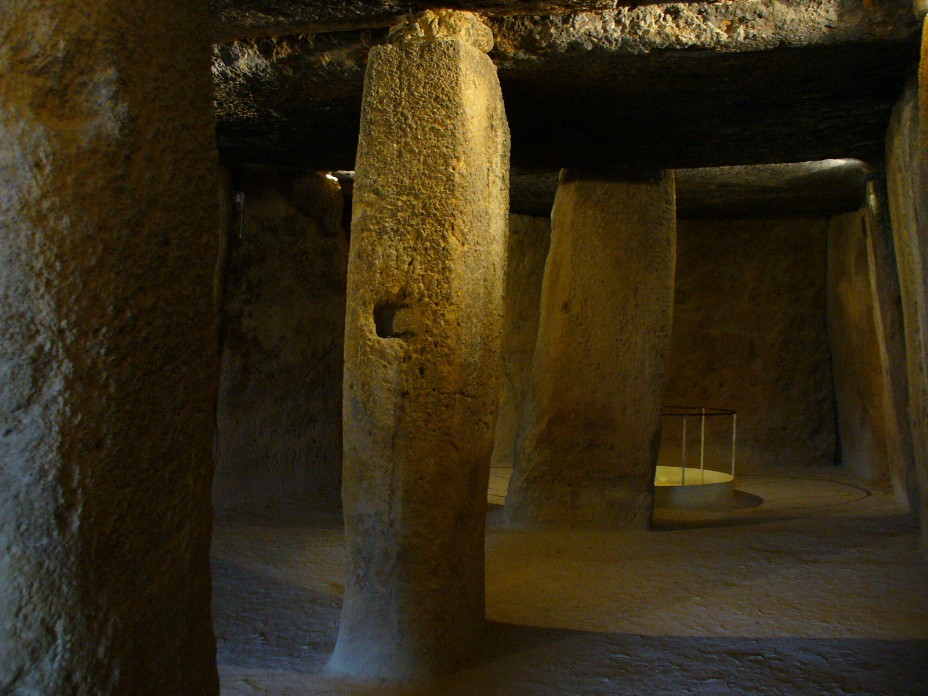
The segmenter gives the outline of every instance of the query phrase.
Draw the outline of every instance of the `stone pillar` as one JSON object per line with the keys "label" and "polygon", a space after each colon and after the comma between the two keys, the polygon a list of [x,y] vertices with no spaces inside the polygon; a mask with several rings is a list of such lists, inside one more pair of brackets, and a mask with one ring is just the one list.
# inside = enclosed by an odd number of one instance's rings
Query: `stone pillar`
{"label": "stone pillar", "polygon": [[209,24],[206,3],[181,1],[162,4],[27,0],[5,4],[0,30],[0,370],[0,694],[210,694],[219,691],[210,612],[209,556],[211,455],[216,387],[216,351],[212,287],[218,235],[218,190],[211,95]]}
{"label": "stone pillar", "polygon": [[502,380],[493,454],[491,467],[512,469],[522,411],[529,394],[532,361],[537,337],[541,288],[550,240],[550,219],[521,215],[511,215],[510,220],[502,347]]}
{"label": "stone pillar", "polygon": [[506,504],[508,520],[523,526],[648,527],[653,506],[653,480],[660,440],[662,400],[672,314],[675,261],[675,205],[673,172],[660,172],[634,180],[606,180],[563,171],[552,214],[552,237],[542,290],[541,313],[533,369],[533,396],[526,412],[526,423]]}
{"label": "stone pillar", "polygon": [[[906,363],[908,386],[909,418],[920,501],[918,511],[921,520],[923,549],[928,556],[928,143],[924,137],[919,119],[919,87],[911,82],[893,113],[887,136],[887,184],[895,250],[899,274],[906,345]],[[923,60],[923,80],[925,64]]]}
{"label": "stone pillar", "polygon": [[507,231],[509,135],[496,70],[486,53],[492,46],[492,33],[473,14],[438,10],[417,15],[392,31],[392,44],[372,49],[366,76],[354,196],[345,343],[343,495],[348,569],[341,625],[330,671],[398,679],[418,678],[453,668],[478,638],[484,622],[484,527],[487,481],[499,389],[499,356]]}

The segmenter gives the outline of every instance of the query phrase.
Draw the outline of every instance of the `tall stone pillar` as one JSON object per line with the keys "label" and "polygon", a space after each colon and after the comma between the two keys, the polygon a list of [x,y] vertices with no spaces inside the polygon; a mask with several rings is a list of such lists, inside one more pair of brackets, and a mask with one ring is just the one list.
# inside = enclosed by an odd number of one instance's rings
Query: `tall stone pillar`
{"label": "tall stone pillar", "polygon": [[887,136],[887,184],[895,250],[898,267],[905,331],[910,426],[920,501],[918,510],[921,520],[923,552],[928,556],[928,58],[923,37],[923,57],[918,81],[910,83],[893,113]]}
{"label": "tall stone pillar", "polygon": [[424,677],[453,667],[479,636],[484,622],[484,531],[485,501],[498,395],[503,279],[506,259],[509,135],[496,70],[486,53],[492,46],[492,32],[470,13],[438,11],[419,14],[393,30],[391,44],[372,49],[366,77],[355,187],[349,269],[345,346],[343,494],[348,570],[340,633],[330,667],[333,672],[401,679]]}
{"label": "tall stone pillar", "polygon": [[533,391],[506,505],[508,520],[522,526],[648,527],[653,506],[653,480],[660,439],[660,416],[672,315],[675,262],[675,192],[672,172],[660,172],[634,180],[609,180],[563,171],[552,214],[552,239],[543,283],[540,320],[533,369]]}
{"label": "tall stone pillar", "polygon": [[27,0],[5,4],[0,29],[0,365],[0,694],[210,694],[219,691],[210,612],[209,558],[211,453],[216,385],[216,354],[212,287],[218,235],[218,204],[206,2],[138,3]]}

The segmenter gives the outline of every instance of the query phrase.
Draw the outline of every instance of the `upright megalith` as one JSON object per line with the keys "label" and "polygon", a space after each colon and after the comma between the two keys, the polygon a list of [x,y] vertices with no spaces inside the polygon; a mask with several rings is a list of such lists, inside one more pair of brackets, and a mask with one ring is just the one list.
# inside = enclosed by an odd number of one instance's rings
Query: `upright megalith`
{"label": "upright megalith", "polygon": [[492,467],[509,468],[513,466],[522,410],[529,394],[532,362],[537,336],[541,288],[550,240],[550,219],[523,215],[511,215],[510,220],[502,347],[502,378],[493,454]]}
{"label": "upright megalith", "polygon": [[673,172],[656,172],[629,179],[588,176],[564,170],[556,197],[552,217],[552,237],[542,289],[541,310],[533,368],[533,388],[506,505],[508,520],[523,526],[647,527],[653,505],[653,479],[660,439],[660,416],[672,315],[675,260],[675,201]]}
{"label": "upright megalith", "polygon": [[909,419],[919,494],[923,549],[928,556],[928,124],[928,114],[921,113],[919,98],[925,98],[924,107],[928,112],[928,59],[923,58],[920,80],[911,82],[893,112],[886,140],[886,176],[894,245],[898,269],[903,313],[908,390]]}
{"label": "upright megalith", "polygon": [[215,310],[212,299],[218,235],[218,190],[211,95],[209,20],[205,2],[138,3],[27,0],[4,4],[0,31],[0,399],[0,694],[210,694],[219,691],[210,613],[209,555],[211,454],[216,388]]}
{"label": "upright megalith", "polygon": [[353,207],[345,343],[343,494],[348,570],[340,632],[329,669],[341,673],[401,679],[422,677],[453,667],[477,639],[484,621],[484,521],[486,492],[499,385],[499,353],[507,230],[509,134],[495,68],[486,53],[492,46],[492,33],[473,14],[438,10],[414,16],[392,31],[392,44],[372,49],[366,77]]}
{"label": "upright megalith", "polygon": [[884,368],[881,349],[882,329],[873,283],[874,268],[871,262],[870,243],[873,236],[868,209],[864,209],[833,217],[829,224],[827,252],[827,323],[834,384],[841,462],[847,472],[860,479],[884,485],[895,482],[890,472],[891,432],[886,401],[888,372]]}

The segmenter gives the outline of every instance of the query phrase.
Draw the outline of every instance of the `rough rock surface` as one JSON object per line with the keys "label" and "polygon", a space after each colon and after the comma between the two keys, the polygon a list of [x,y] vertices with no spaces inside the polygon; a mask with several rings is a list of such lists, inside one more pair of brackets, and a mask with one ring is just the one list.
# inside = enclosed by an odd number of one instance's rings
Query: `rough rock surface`
{"label": "rough rock surface", "polygon": [[[857,210],[864,205],[869,168],[859,160],[825,160],[784,164],[716,167],[675,170],[677,218],[693,219],[760,218],[828,216]],[[511,174],[510,211],[526,215],[549,216],[557,189],[559,170],[514,168]]]}
{"label": "rough rock surface", "polygon": [[830,223],[827,242],[827,319],[836,404],[840,463],[856,478],[886,486],[889,482],[888,440],[889,433],[886,421],[886,377],[881,360],[880,343],[873,291],[873,270],[870,263],[869,242],[871,234],[868,210],[833,217]]}
{"label": "rough rock surface", "polygon": [[887,136],[887,184],[905,327],[910,422],[920,499],[920,510],[924,549],[928,555],[928,203],[928,142],[921,137],[919,119],[918,90],[913,82],[894,111]]}
{"label": "rough rock surface", "polygon": [[[884,132],[893,104],[917,59],[918,31],[908,0],[818,0],[800,3],[780,1],[674,3],[547,16],[491,18],[497,47],[491,55],[497,61],[513,135],[513,162],[522,166],[560,168],[565,166],[610,167],[620,163],[678,168],[758,163],[792,162],[848,157],[881,162]],[[215,64],[220,143],[228,157],[314,163],[318,167],[353,168],[364,64],[369,46],[386,41],[386,30],[367,29],[320,34],[297,28],[269,37],[227,41],[216,48]]]}
{"label": "rough rock surface", "polygon": [[216,389],[215,309],[211,290],[217,253],[218,205],[206,7],[201,3],[92,3],[66,1],[5,3],[0,32],[0,411],[0,694],[215,694],[218,688],[210,610],[211,450]]}
{"label": "rough rock surface", "polygon": [[648,526],[653,505],[653,480],[660,439],[660,410],[672,314],[675,253],[674,185],[672,172],[642,173],[634,180],[607,180],[564,170],[553,211],[551,245],[544,276],[538,334],[532,372],[531,399],[526,407],[519,447],[506,505],[507,519],[520,526],[615,528]]}
{"label": "rough rock surface", "polygon": [[499,390],[499,362],[508,222],[509,135],[495,68],[485,53],[451,35],[430,41],[416,40],[374,49],[367,74],[353,209],[353,234],[350,252],[345,346],[343,495],[348,571],[338,642],[329,667],[336,673],[414,679],[452,668],[476,643],[484,622],[484,511]]}
{"label": "rough rock surface", "polygon": [[[584,47],[625,43],[635,46],[651,44],[666,46],[694,40],[721,46],[752,43],[758,48],[768,48],[785,40],[793,42],[814,41],[823,35],[858,36],[861,23],[868,27],[866,36],[906,31],[914,23],[913,6],[908,0],[808,0],[798,3],[787,0],[692,1],[668,3],[643,0],[446,0],[441,6],[485,13],[497,33],[525,37],[534,45]],[[402,16],[435,6],[421,0],[356,0],[334,3],[329,0],[210,0],[219,37],[263,36],[336,31],[388,26]],[[641,38],[619,38],[639,34]]]}
{"label": "rough rock surface", "polygon": [[857,210],[864,204],[869,169],[859,160],[838,159],[812,162],[696,169],[683,169],[675,171],[678,217],[691,219],[762,218],[827,216]]}
{"label": "rough rock surface", "polygon": [[869,261],[872,272],[873,292],[881,361],[885,371],[884,381],[889,465],[894,491],[899,501],[906,504],[913,510],[919,510],[918,480],[915,466],[909,409],[905,331],[898,268],[895,253],[885,174],[872,180],[867,185],[867,206],[869,214]]}
{"label": "rough rock surface", "polygon": [[[316,31],[333,31],[351,28],[365,28],[390,25],[406,15],[431,9],[437,4],[430,0],[352,0],[335,2],[324,0],[211,0],[210,5],[219,36],[261,36]],[[440,7],[496,14],[526,13],[536,15],[571,11],[611,9],[618,5],[643,3],[637,0],[443,0]]]}
{"label": "rough rock surface", "polygon": [[[826,326],[826,245],[827,219],[680,221],[673,326],[665,404],[730,408],[738,411],[737,468],[739,472],[788,466],[833,465],[836,443],[833,387]],[[730,441],[707,437],[707,457],[715,461],[730,462]],[[678,449],[679,424],[670,425],[665,418],[664,445]]]}
{"label": "rough rock surface", "polygon": [[537,338],[542,282],[550,243],[551,229],[550,218],[510,215],[502,346],[502,380],[491,467],[512,467],[523,408],[530,391],[532,362]]}
{"label": "rough rock surface", "polygon": [[216,441],[217,468],[214,483],[214,503],[218,509],[267,506],[320,489],[335,493],[340,487],[342,446],[341,415],[345,304],[348,249],[347,231],[343,226],[343,197],[339,184],[317,173],[281,168],[251,167],[234,170],[229,195],[244,194],[243,213],[235,212],[226,231],[229,239],[224,272],[221,335],[223,341]]}
{"label": "rough rock surface", "polygon": [[918,554],[917,526],[888,493],[842,477],[840,468],[797,469],[774,476],[743,476],[738,483],[739,495],[752,503],[730,511],[655,512],[660,531],[577,532],[522,532],[499,525],[497,511],[487,517],[487,624],[478,655],[466,668],[422,688],[405,688],[374,681],[344,680],[321,672],[335,641],[344,570],[341,532],[336,513],[319,511],[314,519],[219,519],[213,547],[219,665],[224,696],[566,696],[683,696],[754,694],[785,696],[820,694],[915,695],[928,680],[928,567]]}

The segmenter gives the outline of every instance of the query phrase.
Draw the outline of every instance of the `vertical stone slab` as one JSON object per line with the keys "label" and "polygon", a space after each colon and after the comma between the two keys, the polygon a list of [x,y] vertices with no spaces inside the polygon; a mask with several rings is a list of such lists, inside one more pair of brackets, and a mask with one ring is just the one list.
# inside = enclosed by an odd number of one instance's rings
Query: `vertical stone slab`
{"label": "vertical stone slab", "polygon": [[478,637],[484,621],[484,532],[485,500],[499,388],[499,355],[507,232],[509,136],[496,70],[486,53],[493,45],[490,30],[469,13],[441,11],[420,14],[393,31],[394,44],[372,49],[366,77],[354,196],[345,342],[343,494],[348,570],[341,626],[330,668],[334,672],[402,679],[422,677],[454,667]]}
{"label": "vertical stone slab", "polygon": [[344,320],[348,249],[347,232],[342,228],[343,195],[338,183],[319,173],[284,167],[251,166],[237,168],[232,174],[233,191],[244,193],[243,209],[231,216],[222,308],[221,376],[217,411],[216,464],[213,497],[216,509],[259,509],[302,500],[320,491],[338,495],[342,454],[341,420]]}
{"label": "vertical stone slab", "polygon": [[898,501],[917,511],[919,497],[909,416],[905,336],[899,278],[894,249],[885,177],[869,181],[867,191],[868,229],[868,259],[871,272],[871,289],[880,359],[884,374],[884,402],[887,439],[887,453],[892,486]]}
{"label": "vertical stone slab", "polygon": [[859,478],[878,484],[886,485],[890,483],[888,455],[889,447],[884,398],[886,393],[885,374],[882,364],[871,277],[868,216],[866,209],[832,217],[828,234],[827,289],[827,319],[833,371],[841,462],[847,471]]}
{"label": "vertical stone slab", "polygon": [[662,401],[672,314],[675,259],[675,201],[673,172],[661,172],[632,181],[606,180],[563,171],[552,215],[552,239],[542,289],[541,312],[533,369],[533,394],[506,505],[508,520],[521,526],[648,527],[653,505],[653,479],[660,439]]}
{"label": "vertical stone slab", "polygon": [[209,564],[211,454],[216,387],[216,349],[212,287],[217,248],[218,201],[211,93],[209,22],[205,2],[158,4],[28,0],[5,4],[0,29],[0,378],[0,694],[210,694],[218,691],[211,621]]}
{"label": "vertical stone slab", "polygon": [[[737,473],[773,473],[784,467],[833,466],[836,458],[836,429],[834,385],[826,319],[826,279],[828,218],[745,219],[678,220],[674,311],[664,404],[724,406],[738,411]],[[725,470],[731,458],[730,423],[709,419],[704,457],[708,467]],[[661,445],[668,464],[678,466],[683,427],[679,419],[666,419]],[[698,430],[693,447],[693,422],[689,423],[690,462],[698,462]]]}
{"label": "vertical stone slab", "polygon": [[491,467],[512,468],[522,411],[530,392],[532,362],[537,336],[542,281],[550,242],[550,219],[521,215],[510,215],[509,240],[507,258],[506,287],[504,302],[504,325],[502,341],[502,379],[493,453]]}
{"label": "vertical stone slab", "polygon": [[910,425],[920,501],[918,510],[921,520],[923,550],[928,556],[928,163],[928,147],[922,139],[918,102],[920,89],[913,82],[907,88],[900,103],[894,109],[887,136],[887,186],[901,293],[906,342],[906,358]]}

